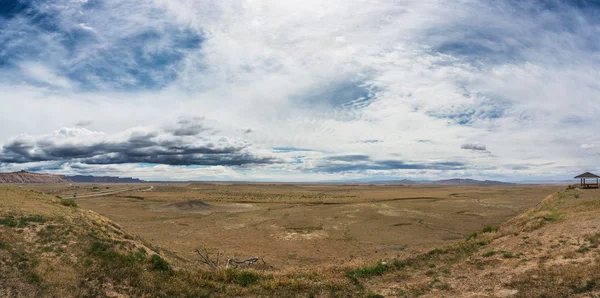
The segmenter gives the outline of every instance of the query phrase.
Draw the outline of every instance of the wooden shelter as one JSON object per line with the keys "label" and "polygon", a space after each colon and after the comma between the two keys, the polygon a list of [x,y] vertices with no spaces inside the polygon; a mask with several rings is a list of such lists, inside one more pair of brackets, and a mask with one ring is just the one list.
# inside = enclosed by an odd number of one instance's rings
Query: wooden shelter
{"label": "wooden shelter", "polygon": [[[599,185],[599,180],[600,176],[594,174],[589,172],[587,172],[582,174],[575,177],[574,178],[576,179],[580,179],[580,184],[582,188],[599,188],[600,184]],[[597,179],[595,183],[588,183],[587,184],[586,179],[595,179],[593,178]]]}

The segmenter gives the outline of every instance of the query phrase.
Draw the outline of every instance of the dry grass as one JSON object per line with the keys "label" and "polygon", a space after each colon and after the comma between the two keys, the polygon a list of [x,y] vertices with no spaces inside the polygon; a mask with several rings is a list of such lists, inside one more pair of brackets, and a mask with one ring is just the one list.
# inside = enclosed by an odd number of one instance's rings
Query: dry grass
{"label": "dry grass", "polygon": [[20,296],[29,297],[52,296],[66,297],[71,296],[100,296],[120,294],[135,296],[171,297],[180,296],[201,297],[216,293],[228,296],[271,295],[275,293],[327,295],[331,293],[349,294],[356,290],[341,272],[330,270],[331,278],[326,278],[318,272],[301,276],[293,272],[278,272],[258,271],[250,269],[194,270],[174,268],[167,254],[158,254],[149,247],[135,240],[115,223],[93,212],[61,205],[61,200],[39,193],[12,188],[0,188],[0,277],[0,296]]}
{"label": "dry grass", "polygon": [[[80,208],[95,210],[121,225],[127,230],[158,246],[165,248],[184,260],[182,266],[195,258],[195,249],[202,248],[221,251],[239,259],[259,256],[279,270],[289,268],[308,270],[316,266],[343,264],[350,262],[368,262],[375,259],[396,258],[428,250],[440,245],[446,245],[488,225],[496,226],[539,202],[542,198],[557,190],[557,186],[512,186],[508,187],[361,185],[224,184],[199,183],[195,184],[154,185],[152,191],[127,193],[106,197],[77,199]],[[135,196],[144,197],[139,201]]]}
{"label": "dry grass", "polygon": [[[0,279],[0,296],[97,296],[121,294],[135,296],[268,296],[343,297],[348,296],[381,297],[377,295],[408,297],[424,296],[428,297],[471,296],[558,297],[599,294],[600,263],[599,232],[600,191],[564,190],[548,197],[533,207],[496,228],[500,222],[489,222],[464,231],[464,239],[418,253],[378,257],[370,253],[371,258],[347,260],[343,263],[275,270],[229,269],[208,270],[180,266],[181,255],[168,249],[158,248],[127,232],[119,225],[91,211],[61,205],[58,199],[38,192],[11,188],[0,188],[0,274],[7,278]],[[439,195],[439,201],[411,202],[403,208],[430,220],[438,213],[423,213],[427,207],[436,206],[441,214],[450,211],[459,216],[486,211],[485,207],[465,209],[473,199],[493,210],[506,206],[516,198],[518,192],[495,189],[467,189],[461,194],[436,188],[430,191]],[[153,203],[168,204],[178,202],[175,197],[159,198],[164,189],[146,193],[143,201],[133,198],[117,198],[129,211],[131,206],[151,207]],[[347,203],[345,197],[336,197],[334,190],[325,190],[331,197],[323,199],[352,208],[356,205],[389,204],[380,193],[358,196],[359,202]],[[291,220],[284,229],[302,235],[326,231],[330,228],[326,221],[317,224],[313,221]],[[218,206],[223,198],[212,200],[206,196],[191,196],[195,192],[178,188],[179,195],[207,201]],[[210,220],[220,217],[239,219],[239,213],[218,213]],[[372,213],[356,219],[364,222],[381,220]],[[306,206],[312,208],[326,208],[324,212],[331,214],[333,205]],[[353,234],[347,240],[339,239],[346,245],[352,245],[357,235]],[[109,198],[98,202],[116,204]],[[87,199],[79,204],[84,206],[93,199]],[[194,214],[191,218],[212,216]],[[534,194],[531,190],[524,190],[523,194]],[[413,224],[397,226],[407,229]],[[265,215],[271,210],[260,209]],[[482,199],[488,195],[494,199]]]}

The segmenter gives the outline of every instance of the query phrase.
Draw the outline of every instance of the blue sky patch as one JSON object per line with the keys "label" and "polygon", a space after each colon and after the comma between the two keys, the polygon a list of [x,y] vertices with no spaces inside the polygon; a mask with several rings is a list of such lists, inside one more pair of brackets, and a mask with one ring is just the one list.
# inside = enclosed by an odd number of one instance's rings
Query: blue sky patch
{"label": "blue sky patch", "polygon": [[88,1],[79,8],[81,13],[71,13],[59,10],[61,6],[54,2],[37,1],[26,3],[18,1],[11,1],[8,6],[4,6],[0,12],[0,26],[0,67],[16,68],[22,62],[42,62],[60,76],[67,77],[83,90],[112,89],[120,90],[161,89],[177,78],[181,63],[188,52],[199,49],[204,39],[201,33],[188,27],[182,27],[174,23],[149,19],[146,24],[137,31],[130,33],[120,32],[118,20],[108,24],[112,28],[95,28],[94,18],[85,18],[89,14],[99,14],[103,8],[101,1]]}
{"label": "blue sky patch", "polygon": [[364,83],[348,81],[337,83],[333,83],[297,96],[297,99],[303,104],[311,106],[324,106],[330,108],[346,108],[350,109],[367,107],[375,98],[374,91],[367,87]]}

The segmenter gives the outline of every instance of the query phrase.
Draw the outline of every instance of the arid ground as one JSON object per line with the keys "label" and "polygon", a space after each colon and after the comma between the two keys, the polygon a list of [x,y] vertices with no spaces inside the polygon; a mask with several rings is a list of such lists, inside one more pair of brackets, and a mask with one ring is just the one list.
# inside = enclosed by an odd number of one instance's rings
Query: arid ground
{"label": "arid ground", "polygon": [[462,186],[343,185],[273,184],[230,184],[194,183],[190,184],[107,185],[79,184],[75,187],[57,186],[37,186],[42,191],[62,196],[78,195],[77,202],[81,208],[94,210],[119,224],[125,229],[180,260],[183,265],[195,266],[197,258],[195,249],[205,249],[238,258],[260,257],[276,269],[299,268],[391,258],[401,258],[461,239],[487,225],[496,226],[540,202],[543,198],[565,186],[494,186],[486,187]]}

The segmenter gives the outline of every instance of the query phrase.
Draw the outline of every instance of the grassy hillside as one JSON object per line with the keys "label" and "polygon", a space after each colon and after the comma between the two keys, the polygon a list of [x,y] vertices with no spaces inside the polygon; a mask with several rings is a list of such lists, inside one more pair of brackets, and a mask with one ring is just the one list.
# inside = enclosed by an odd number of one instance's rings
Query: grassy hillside
{"label": "grassy hillside", "polygon": [[94,212],[78,208],[73,200],[56,198],[34,191],[16,188],[2,187],[0,191],[0,278],[0,297],[83,296],[140,296],[163,297],[243,296],[254,295],[273,296],[276,292],[291,295],[299,294],[320,296],[338,293],[343,296],[356,290],[343,275],[343,270],[329,269],[325,275],[320,272],[299,274],[292,272],[274,272],[262,270],[236,269],[220,267],[216,270],[201,267],[197,270],[176,268],[168,257],[168,253],[144,244],[140,240],[124,231],[116,224]]}
{"label": "grassy hillside", "polygon": [[498,227],[487,227],[481,232],[470,235],[466,240],[445,248],[436,249],[424,254],[384,264],[380,263],[357,271],[353,275],[369,289],[386,296],[463,297],[596,297],[600,291],[600,192],[596,190],[580,190],[569,188],[546,198],[536,206]]}
{"label": "grassy hillside", "polygon": [[18,297],[121,296],[176,297],[229,296],[339,296],[358,296],[443,297],[454,296],[549,297],[582,296],[600,293],[600,249],[600,191],[568,189],[550,196],[533,208],[498,227],[488,227],[453,245],[403,259],[381,260],[372,264],[341,264],[335,267],[317,268],[307,271],[288,270],[284,271],[232,268],[226,269],[222,266],[213,270],[188,260],[186,268],[174,265],[182,262],[171,258],[171,254],[142,241],[124,231],[116,224],[94,212],[76,207],[76,202],[45,195],[39,192],[16,188],[2,187],[0,193],[0,296]]}

